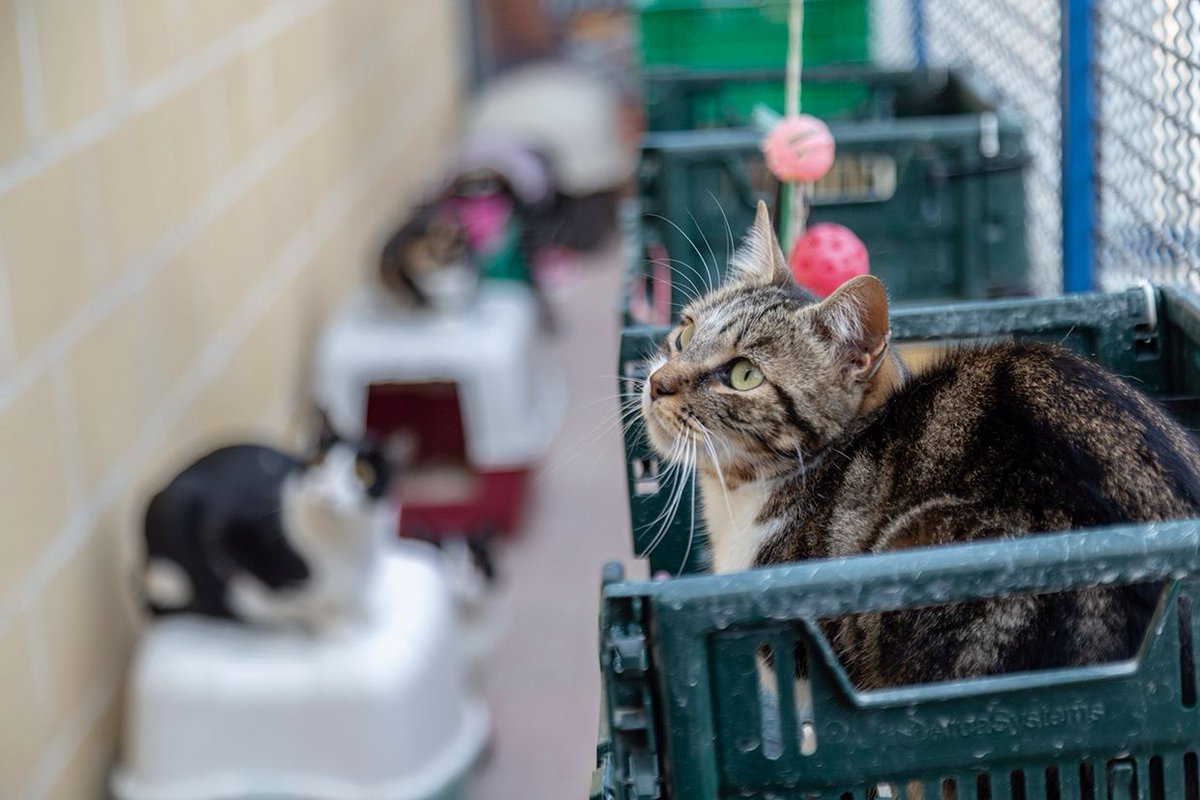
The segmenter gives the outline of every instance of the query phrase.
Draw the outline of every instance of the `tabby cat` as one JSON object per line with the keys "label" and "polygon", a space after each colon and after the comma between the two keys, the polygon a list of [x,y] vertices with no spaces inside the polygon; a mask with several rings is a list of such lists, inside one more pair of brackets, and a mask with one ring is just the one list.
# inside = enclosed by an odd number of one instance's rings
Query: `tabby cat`
{"label": "tabby cat", "polygon": [[378,276],[381,284],[397,302],[408,308],[457,310],[469,304],[476,292],[479,279],[478,269],[469,250],[465,233],[460,223],[435,203],[418,207],[410,219],[392,235],[382,250],[378,267]]}
{"label": "tabby cat", "polygon": [[[861,275],[820,302],[794,283],[761,203],[755,225],[732,262],[729,282],[691,303],[652,361],[641,400],[647,431],[656,450],[667,460],[693,452],[715,572],[731,572],[759,566],[1111,524],[1200,516],[1200,452],[1187,433],[1144,395],[1062,347],[1037,343],[1003,343],[955,349],[918,374],[909,374],[891,346],[886,294],[877,278]],[[942,607],[846,617],[824,623],[826,634],[858,688],[868,689],[1124,659],[1134,655],[1158,598],[1159,586],[1144,585],[1035,596],[1018,596]]]}

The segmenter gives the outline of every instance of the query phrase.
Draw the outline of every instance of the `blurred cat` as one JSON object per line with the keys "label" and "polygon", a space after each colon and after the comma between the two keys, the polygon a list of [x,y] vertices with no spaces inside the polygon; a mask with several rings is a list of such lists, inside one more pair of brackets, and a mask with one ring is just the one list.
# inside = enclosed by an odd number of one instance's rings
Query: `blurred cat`
{"label": "blurred cat", "polygon": [[396,301],[407,308],[455,310],[468,305],[474,297],[478,287],[479,273],[471,254],[463,227],[449,214],[435,204],[418,207],[410,220],[394,233],[384,247],[380,257],[378,276],[383,286]]}
{"label": "blurred cat", "polygon": [[313,453],[306,460],[264,445],[240,444],[217,449],[188,466],[149,502],[144,523],[145,562],[141,581],[145,604],[153,614],[191,613],[232,619],[263,626],[300,626],[316,630],[363,618],[372,575],[388,539],[396,534],[398,513],[389,489],[402,459],[401,447],[343,440],[325,422]]}

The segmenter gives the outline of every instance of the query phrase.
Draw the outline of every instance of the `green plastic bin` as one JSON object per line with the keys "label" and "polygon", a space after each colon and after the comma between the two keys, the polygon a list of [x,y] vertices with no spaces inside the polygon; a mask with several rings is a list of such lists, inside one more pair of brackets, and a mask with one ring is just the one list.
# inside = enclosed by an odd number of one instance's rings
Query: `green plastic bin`
{"label": "green plastic bin", "polygon": [[[647,129],[651,131],[688,130],[749,126],[755,107],[764,106],[779,114],[784,112],[785,91],[783,69],[778,69],[742,71],[691,71],[649,70],[642,75],[642,87]],[[848,80],[838,81],[831,79],[847,68],[821,67],[807,72],[802,84],[802,111],[827,121],[860,118],[869,115],[868,106],[875,98],[860,73],[850,72]]]}
{"label": "green plastic bin", "polygon": [[[764,104],[782,113],[784,94],[783,70],[787,60],[789,0],[643,0],[633,3],[641,47],[642,83],[648,129],[663,130],[729,126],[744,123],[754,106]],[[867,0],[805,0],[802,61],[806,69],[831,65],[866,64],[869,59],[869,12]],[[824,118],[844,114],[864,99],[862,87],[832,87],[803,79],[803,109]]]}
{"label": "green plastic bin", "polygon": [[[779,69],[785,64],[787,51],[789,0],[633,0],[631,7],[635,15],[642,66],[646,70],[661,68],[701,70],[754,69],[758,68]],[[839,63],[865,62],[868,58],[869,13],[867,0],[804,0],[803,62],[805,66]]]}
{"label": "green plastic bin", "polygon": [[[1197,706],[1196,648],[1200,643],[1200,519],[810,562],[732,575],[694,575],[662,582],[626,582],[615,564],[606,568],[601,615],[602,727],[591,797],[601,800],[768,798],[775,800],[865,800],[876,797],[1072,800],[1189,800],[1200,795],[1200,710]],[[837,616],[966,601],[1017,593],[1044,592],[1161,580],[1169,586],[1137,656],[1128,662],[867,692],[853,688],[817,623]],[[1121,293],[899,309],[893,314],[894,337],[908,344],[1017,337],[1051,340],[1088,355],[1158,399],[1193,431],[1200,423],[1200,298],[1184,289],[1134,290]],[[626,438],[635,553],[646,546],[649,525],[662,510],[666,497],[645,492],[657,471],[635,425]],[[665,542],[650,558],[651,569],[680,570],[690,523],[685,505]],[[625,332],[621,353],[621,374],[634,378],[642,356],[664,331],[636,327]],[[778,714],[764,713],[755,656],[762,644],[772,648],[779,696]],[[790,697],[797,659],[808,666],[813,702],[803,710]],[[815,734],[815,750],[801,752],[801,730]],[[694,556],[682,568],[695,572],[700,560]]]}
{"label": "green plastic bin", "polygon": [[[853,229],[869,250],[872,271],[887,283],[893,299],[900,301],[975,299],[1029,294],[1029,277],[1023,172],[1029,161],[1021,125],[952,71],[883,72],[866,69],[824,72],[830,81],[868,87],[870,97],[853,120],[831,121],[838,156],[829,174],[816,185],[808,222],[836,222]],[[631,251],[634,282],[649,286],[649,277],[668,262],[675,277],[671,298],[676,309],[685,302],[689,284],[708,285],[724,268],[731,245],[751,224],[758,199],[777,205],[779,185],[766,168],[761,155],[761,132],[748,128],[648,133],[643,139],[638,182],[641,216],[629,232],[638,241]],[[704,268],[699,261],[716,261],[716,271]]]}

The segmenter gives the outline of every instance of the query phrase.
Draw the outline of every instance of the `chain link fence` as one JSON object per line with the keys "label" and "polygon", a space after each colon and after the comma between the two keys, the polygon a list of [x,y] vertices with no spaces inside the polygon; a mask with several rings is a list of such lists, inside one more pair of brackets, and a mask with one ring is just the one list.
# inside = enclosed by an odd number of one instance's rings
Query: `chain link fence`
{"label": "chain link fence", "polygon": [[[1090,123],[1094,151],[1090,152],[1094,205],[1090,219],[1095,259],[1089,266],[1094,286],[1102,290],[1116,290],[1147,281],[1200,288],[1200,3],[1195,0],[1090,0],[1085,7],[1093,30],[1087,55],[1093,111]],[[959,67],[990,84],[1021,117],[1034,161],[1027,178],[1029,245],[1035,285],[1039,293],[1055,293],[1062,287],[1062,142],[1062,0],[915,0],[898,4],[920,19],[919,35],[930,65]],[[892,24],[880,32],[881,52],[897,65],[907,63],[902,38],[912,26]]]}
{"label": "chain link fence", "polygon": [[960,68],[997,92],[1007,106],[1020,115],[1033,162],[1026,175],[1027,211],[1027,236],[1034,290],[1039,294],[1053,294],[1061,290],[1062,260],[1060,91],[1060,0],[922,0],[924,43],[930,65]]}
{"label": "chain link fence", "polygon": [[[1094,201],[1091,214],[1094,260],[1089,266],[1096,289],[1115,290],[1146,280],[1161,284],[1186,284],[1200,291],[1200,0],[1087,0],[1088,17],[1094,29],[1088,60],[1091,79]],[[1033,160],[1026,174],[1027,236],[1034,289],[1039,294],[1057,294],[1063,286],[1063,0],[870,0],[872,61],[883,68],[904,69],[919,66],[922,56],[929,66],[962,69],[974,82],[991,88],[1022,123]],[[629,0],[542,0],[559,17],[583,7],[622,8]]]}
{"label": "chain link fence", "polygon": [[1200,290],[1200,74],[1200,3],[1176,0],[1094,0],[1095,45],[1093,65],[1096,110],[1094,128],[1097,155],[1096,168],[1095,278],[1100,289],[1118,289],[1146,280],[1161,284],[1185,284]]}
{"label": "chain link fence", "polygon": [[918,10],[915,0],[900,2],[893,0],[871,0],[869,7],[870,52],[873,64],[886,69],[913,69],[918,63],[916,16],[913,12]]}

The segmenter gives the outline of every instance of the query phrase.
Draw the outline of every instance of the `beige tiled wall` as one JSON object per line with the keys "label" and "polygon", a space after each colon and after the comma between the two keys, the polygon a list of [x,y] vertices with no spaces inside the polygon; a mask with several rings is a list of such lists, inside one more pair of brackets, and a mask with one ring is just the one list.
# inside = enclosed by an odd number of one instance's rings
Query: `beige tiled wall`
{"label": "beige tiled wall", "polygon": [[150,488],[204,444],[241,435],[283,437],[298,416],[313,333],[340,295],[361,276],[389,223],[434,175],[438,156],[452,135],[461,92],[457,3],[450,0],[0,0],[0,510],[0,798],[98,798],[116,746],[121,681],[137,626],[124,597],[138,514]]}

